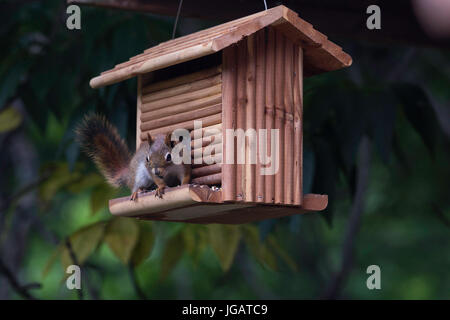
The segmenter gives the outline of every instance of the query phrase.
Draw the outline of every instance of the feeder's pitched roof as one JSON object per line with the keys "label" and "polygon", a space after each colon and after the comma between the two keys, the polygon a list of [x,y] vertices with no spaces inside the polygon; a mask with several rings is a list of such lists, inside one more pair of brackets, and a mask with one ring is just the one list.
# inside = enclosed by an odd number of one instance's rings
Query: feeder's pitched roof
{"label": "feeder's pitched roof", "polygon": [[314,29],[312,25],[298,17],[295,12],[281,5],[270,9],[201,31],[165,42],[149,49],[123,63],[117,65],[112,69],[104,72],[90,81],[91,87],[96,88],[116,83],[136,76],[215,53],[268,26],[273,26],[287,37],[304,47],[304,75],[308,76],[324,72],[331,71],[350,66],[352,62],[351,57],[343,51],[341,47],[328,40],[326,36]]}

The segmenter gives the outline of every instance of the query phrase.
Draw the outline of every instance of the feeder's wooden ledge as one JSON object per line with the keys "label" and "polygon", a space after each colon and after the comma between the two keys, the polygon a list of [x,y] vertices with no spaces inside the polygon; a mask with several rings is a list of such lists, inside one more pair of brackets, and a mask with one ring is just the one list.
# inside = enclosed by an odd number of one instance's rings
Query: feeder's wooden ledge
{"label": "feeder's wooden ledge", "polygon": [[110,200],[109,205],[110,212],[115,216],[132,217],[140,219],[178,222],[201,223],[239,224],[273,218],[324,210],[328,203],[328,195],[309,194],[303,195],[303,204],[299,206],[283,206],[244,202],[222,202],[222,189],[212,188],[206,185],[185,185],[166,189],[162,199],[155,197],[155,191],[139,193],[137,201],[131,201],[129,196]]}

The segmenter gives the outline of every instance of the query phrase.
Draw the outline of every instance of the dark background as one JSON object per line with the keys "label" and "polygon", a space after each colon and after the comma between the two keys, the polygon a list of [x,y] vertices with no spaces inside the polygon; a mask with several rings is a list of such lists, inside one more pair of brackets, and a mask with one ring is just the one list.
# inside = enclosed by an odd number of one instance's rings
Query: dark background
{"label": "dark background", "polygon": [[[405,7],[382,7],[382,30],[368,31],[365,26],[366,10],[345,0],[340,7],[329,2],[293,1],[285,2],[351,55],[354,62],[351,68],[310,78],[305,81],[304,192],[327,193],[330,199],[329,207],[325,212],[236,226],[138,222],[131,219],[112,219],[106,206],[107,200],[128,192],[114,190],[107,186],[90,161],[82,154],[74,140],[73,128],[88,111],[104,113],[117,127],[133,149],[135,144],[136,80],[131,80],[99,90],[90,89],[88,82],[91,78],[149,47],[171,38],[174,18],[154,13],[176,14],[178,1],[168,1],[163,10],[152,8],[153,14],[82,6],[82,30],[71,31],[66,28],[66,3],[62,1],[5,1],[0,2],[0,289],[0,298],[85,299],[185,298],[216,299],[265,298],[450,299],[450,271],[449,138],[450,58],[444,26],[437,35],[430,26],[434,20],[418,20],[410,1],[397,1]],[[204,7],[186,2],[179,23],[177,36],[193,32],[235,17],[261,10],[264,6],[236,1],[231,12],[217,6],[215,17]],[[74,261],[82,266],[82,291],[66,290],[64,269]],[[368,290],[366,268],[374,264],[381,267],[382,290]]]}

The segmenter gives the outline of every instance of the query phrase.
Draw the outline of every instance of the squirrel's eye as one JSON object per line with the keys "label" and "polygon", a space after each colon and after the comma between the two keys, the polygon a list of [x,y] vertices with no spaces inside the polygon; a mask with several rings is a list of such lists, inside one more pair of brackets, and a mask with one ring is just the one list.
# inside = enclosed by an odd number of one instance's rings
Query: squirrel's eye
{"label": "squirrel's eye", "polygon": [[146,159],[147,162],[149,162],[149,156],[147,156]]}
{"label": "squirrel's eye", "polygon": [[168,153],[166,155],[166,161],[169,162],[171,161],[171,155],[172,154]]}

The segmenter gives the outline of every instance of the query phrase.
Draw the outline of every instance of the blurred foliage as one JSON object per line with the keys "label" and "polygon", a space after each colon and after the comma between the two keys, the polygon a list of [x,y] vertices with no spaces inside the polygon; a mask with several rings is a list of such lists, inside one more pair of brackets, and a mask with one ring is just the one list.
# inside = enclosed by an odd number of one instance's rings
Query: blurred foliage
{"label": "blurred foliage", "polygon": [[3,109],[2,108],[0,115],[0,133],[2,133],[10,131],[15,129],[20,125],[22,121],[22,117],[20,113],[15,109],[11,107],[7,107]]}
{"label": "blurred foliage", "polygon": [[[108,199],[129,193],[108,186],[74,141],[73,129],[85,113],[93,110],[105,114],[127,139],[130,149],[134,149],[136,81],[132,80],[97,90],[89,88],[89,79],[147,48],[169,39],[173,23],[172,19],[143,14],[82,7],[82,30],[67,31],[64,1],[9,1],[0,2],[2,26],[0,30],[0,135],[7,136],[22,129],[36,148],[40,169],[37,204],[41,224],[58,239],[58,243],[47,242],[38,232],[33,232],[28,240],[21,273],[27,281],[40,281],[43,287],[33,292],[40,298],[77,298],[62,285],[65,267],[72,264],[74,255],[88,277],[82,281],[89,298],[138,298],[133,281],[138,283],[148,298],[318,298],[339,267],[348,214],[355,192],[358,146],[363,136],[368,136],[374,149],[361,229],[357,239],[354,266],[342,295],[349,298],[450,298],[449,205],[449,143],[441,127],[450,119],[438,120],[427,91],[448,109],[450,95],[449,52],[427,49],[362,44],[338,41],[353,57],[354,65],[349,69],[313,77],[305,81],[304,142],[304,191],[329,194],[330,204],[324,213],[290,217],[241,226],[154,223],[124,218],[111,218],[107,210]],[[379,264],[382,270],[382,291],[367,291],[365,269],[371,264]],[[8,194],[17,192],[17,173],[20,168],[2,172],[1,187]],[[406,58],[408,50],[416,50],[412,60],[396,75],[397,70]],[[2,213],[11,219],[15,209],[13,204]],[[13,108],[17,101],[23,102],[24,110]],[[127,268],[132,268],[136,278],[130,280]],[[199,30],[207,24],[190,21]],[[0,242],[8,231],[1,230]]]}

